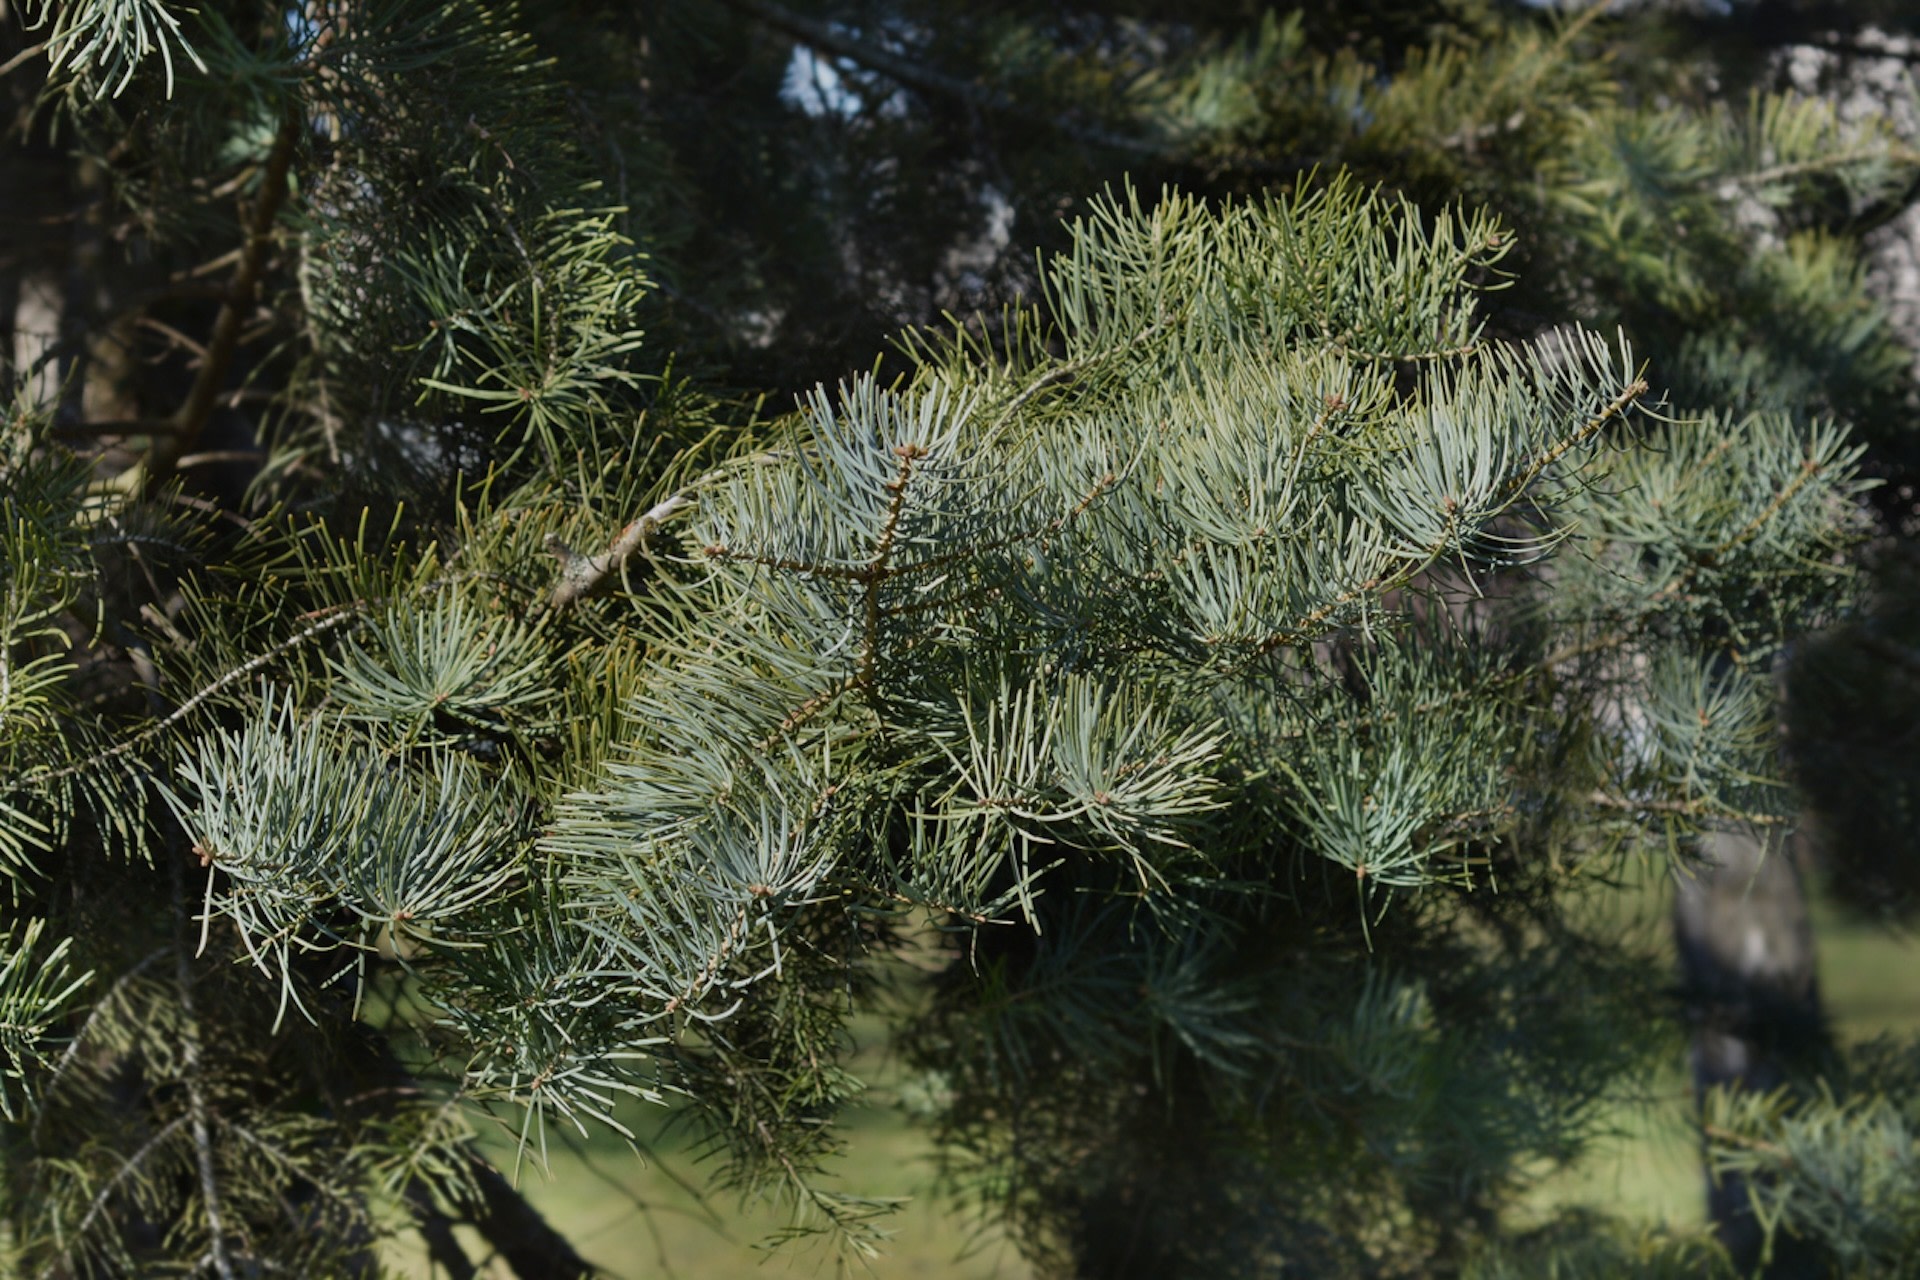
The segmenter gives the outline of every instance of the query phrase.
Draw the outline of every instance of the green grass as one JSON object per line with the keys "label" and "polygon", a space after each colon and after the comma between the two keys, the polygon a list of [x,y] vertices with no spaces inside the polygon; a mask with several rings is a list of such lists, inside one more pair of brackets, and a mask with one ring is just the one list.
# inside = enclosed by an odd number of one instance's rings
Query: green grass
{"label": "green grass", "polygon": [[[645,1162],[611,1135],[571,1146],[552,1146],[550,1176],[529,1165],[520,1176],[531,1202],[592,1261],[620,1280],[836,1275],[834,1256],[813,1244],[756,1249],[787,1223],[783,1210],[769,1204],[745,1205],[724,1192],[699,1197],[687,1188],[705,1177],[683,1146],[671,1140],[662,1143],[663,1161]],[[934,1176],[931,1144],[892,1107],[856,1107],[846,1119],[848,1155],[835,1166],[839,1188],[862,1195],[911,1197],[886,1223],[894,1235],[868,1273],[878,1280],[937,1277],[959,1280],[1024,1280],[1032,1275],[1001,1235],[976,1231],[951,1202],[930,1194]],[[1704,1217],[1704,1183],[1687,1118],[1691,1091],[1684,1061],[1678,1060],[1637,1098],[1615,1101],[1603,1120],[1610,1133],[1579,1164],[1544,1175],[1525,1200],[1526,1208],[1541,1215],[1563,1206],[1586,1205],[1639,1222],[1694,1226]],[[1843,1044],[1886,1032],[1920,1033],[1920,942],[1843,916],[1826,902],[1815,902],[1822,994]],[[1665,940],[1668,885],[1657,875],[1646,886],[1622,895],[1606,908],[1622,927],[1644,929],[1652,940]],[[392,1251],[395,1266],[413,1277],[429,1274],[417,1240],[401,1240]],[[489,1143],[502,1167],[512,1168],[512,1141],[504,1134]],[[885,1080],[884,1063],[865,1053],[856,1069]],[[463,1237],[473,1257],[481,1254],[478,1238]],[[511,1273],[497,1264],[482,1274],[504,1277]]]}
{"label": "green grass", "polygon": [[1816,903],[1815,918],[1819,949],[1822,995],[1842,1043],[1853,1043],[1886,1032],[1909,1035],[1920,1033],[1920,937],[1907,933],[1896,934],[1885,928],[1842,919],[1837,911],[1823,903]]}
{"label": "green grass", "polygon": [[[646,1156],[607,1130],[583,1138],[574,1130],[549,1127],[546,1169],[531,1159],[519,1162],[517,1173],[522,1194],[590,1261],[616,1280],[858,1275],[883,1280],[937,1277],[954,1280],[1030,1280],[1032,1273],[1000,1231],[980,1228],[950,1197],[937,1193],[933,1144],[892,1102],[897,1066],[885,1049],[884,1021],[870,1013],[856,1016],[850,1029],[857,1046],[848,1067],[870,1085],[870,1102],[850,1107],[840,1120],[846,1154],[830,1163],[824,1189],[902,1202],[877,1225],[888,1235],[881,1256],[846,1265],[821,1237],[768,1245],[791,1224],[790,1205],[706,1188],[708,1167],[666,1110],[636,1102],[620,1105],[615,1116],[640,1137]],[[429,1277],[425,1250],[417,1237],[405,1236],[391,1244],[388,1261],[405,1276]],[[516,1172],[517,1133],[504,1128],[482,1131],[481,1143],[502,1171]],[[457,1232],[470,1257],[483,1258],[486,1246],[470,1228]],[[494,1261],[481,1270],[491,1280],[513,1275],[505,1265]]]}
{"label": "green grass", "polygon": [[[548,1173],[528,1163],[520,1171],[521,1188],[533,1204],[591,1261],[621,1280],[755,1276],[835,1276],[843,1271],[834,1254],[818,1241],[801,1241],[769,1250],[763,1246],[788,1223],[784,1208],[769,1203],[745,1204],[728,1192],[694,1194],[705,1173],[685,1148],[669,1139],[660,1146],[661,1158],[646,1161],[613,1137],[563,1143],[551,1132]],[[836,1164],[836,1188],[863,1195],[912,1197],[882,1224],[891,1234],[884,1255],[850,1273],[890,1280],[949,1276],[956,1280],[1024,1280],[1032,1274],[998,1233],[974,1233],[952,1204],[928,1194],[934,1175],[929,1142],[891,1109],[859,1107],[847,1119],[848,1155]],[[393,1263],[409,1275],[428,1275],[424,1252],[416,1240],[402,1239],[393,1250]],[[513,1139],[505,1133],[486,1142],[498,1164],[512,1169]],[[461,1229],[470,1257],[484,1252],[476,1234]],[[505,1277],[512,1273],[498,1264],[482,1274]],[[630,1124],[643,1117],[622,1114]]]}
{"label": "green grass", "polygon": [[[1528,1198],[1528,1206],[1540,1214],[1568,1204],[1587,1206],[1639,1222],[1687,1227],[1702,1223],[1705,1211],[1705,1181],[1689,1119],[1693,1086],[1682,1059],[1650,1083],[1644,1096],[1615,1103],[1603,1122],[1610,1131],[1578,1165],[1544,1176]],[[1829,901],[1816,895],[1812,907],[1822,996],[1838,1040],[1845,1046],[1885,1033],[1920,1034],[1920,939],[1845,915]],[[1671,904],[1671,884],[1662,876],[1614,907],[1640,926],[1652,925],[1671,961],[1671,939],[1664,929]]]}

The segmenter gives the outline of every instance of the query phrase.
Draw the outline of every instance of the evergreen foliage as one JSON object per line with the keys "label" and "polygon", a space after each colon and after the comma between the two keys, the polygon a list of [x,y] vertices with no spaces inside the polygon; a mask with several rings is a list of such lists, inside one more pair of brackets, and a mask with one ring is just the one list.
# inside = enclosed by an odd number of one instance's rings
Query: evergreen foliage
{"label": "evergreen foliage", "polygon": [[[1790,660],[1882,625],[1855,563],[1874,527],[1872,474],[1901,466],[1906,356],[1859,282],[1859,230],[1909,194],[1920,160],[1886,128],[1786,94],[1720,105],[1686,54],[1648,59],[1678,76],[1663,100],[1606,52],[1655,47],[1685,22],[1439,3],[1359,18],[1313,9],[1247,24],[1237,4],[1064,15],[1047,5],[527,7],[492,2],[31,0],[10,40],[44,40],[12,167],[58,166],[78,288],[40,347],[15,316],[15,397],[0,437],[0,861],[8,922],[0,935],[0,1267],[34,1275],[378,1275],[383,1239],[418,1231],[441,1268],[472,1272],[449,1226],[470,1220],[521,1275],[577,1275],[583,1264],[474,1152],[472,1124],[502,1114],[536,1154],[552,1125],[620,1128],[629,1100],[680,1105],[721,1155],[719,1181],[775,1195],[854,1255],[879,1245],[887,1204],[825,1184],[851,1098],[849,1018],[884,1009],[953,1182],[1048,1272],[1089,1276],[1734,1274],[1716,1242],[1571,1215],[1528,1226],[1510,1211],[1532,1177],[1584,1150],[1608,1093],[1680,1050],[1665,974],[1589,907],[1634,857],[1684,860],[1701,833],[1793,822],[1789,762],[1827,806],[1851,813],[1802,700],[1781,760],[1777,681]],[[1702,1107],[1711,1168],[1745,1178],[1767,1238],[1813,1243],[1838,1274],[1899,1274],[1918,1224],[1911,1046],[1887,1042],[1778,1094],[1711,1094]],[[1022,234],[1094,189],[1030,267],[980,238],[997,199]],[[839,86],[810,109],[783,90],[799,40]],[[901,993],[893,955],[932,947],[939,969]],[[719,62],[748,87],[708,98],[688,84]]]}

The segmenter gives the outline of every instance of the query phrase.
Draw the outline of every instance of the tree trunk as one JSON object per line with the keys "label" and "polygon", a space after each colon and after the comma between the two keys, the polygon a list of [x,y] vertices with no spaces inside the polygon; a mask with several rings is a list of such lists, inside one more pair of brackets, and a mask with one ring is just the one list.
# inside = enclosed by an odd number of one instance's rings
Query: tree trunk
{"label": "tree trunk", "polygon": [[[1701,864],[1679,885],[1674,916],[1684,993],[1692,1034],[1691,1065],[1697,1101],[1715,1086],[1766,1091],[1781,1087],[1822,1061],[1832,1047],[1817,987],[1814,941],[1801,876],[1788,843],[1776,833],[1763,837],[1745,828],[1708,833],[1700,842]],[[1770,1264],[1760,1269],[1764,1236],[1752,1212],[1744,1179],[1727,1178],[1708,1186],[1708,1210],[1715,1231],[1742,1274],[1777,1280],[1826,1274],[1825,1260],[1799,1240],[1777,1239]]]}

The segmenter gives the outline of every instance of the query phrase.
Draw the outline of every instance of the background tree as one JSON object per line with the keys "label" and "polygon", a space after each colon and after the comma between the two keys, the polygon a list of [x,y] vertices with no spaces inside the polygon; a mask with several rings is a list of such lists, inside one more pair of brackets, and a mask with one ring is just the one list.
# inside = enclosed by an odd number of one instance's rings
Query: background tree
{"label": "background tree", "polygon": [[[370,1273],[383,1235],[417,1229],[449,1273],[472,1273],[448,1225],[471,1218],[523,1276],[581,1269],[468,1141],[473,1106],[518,1107],[531,1142],[551,1123],[611,1124],[616,1097],[683,1094],[743,1184],[783,1186],[800,1217],[862,1247],[875,1205],[819,1188],[847,1097],[845,1019],[875,999],[880,959],[931,920],[949,960],[900,1035],[958,1175],[1050,1269],[1087,1275],[1471,1272],[1698,1273],[1714,1246],[1570,1219],[1516,1240],[1500,1216],[1529,1167],[1579,1152],[1604,1089],[1674,1046],[1645,1009],[1665,976],[1577,909],[1631,851],[1789,816],[1772,727],[1775,669],[1793,635],[1849,606],[1847,552],[1864,537],[1860,456],[1835,414],[1899,467],[1906,359],[1859,285],[1856,242],[1907,199],[1915,166],[1886,123],[1792,95],[1732,102],[1685,16],[1571,17],[1478,4],[1253,14],[1244,6],[636,5],[214,4],[32,3],[7,35],[18,144],[6,153],[16,406],[8,420],[4,722],[10,939],[0,977],[9,1250],[29,1273]],[[1715,1160],[1747,1186],[1763,1245],[1783,1228],[1841,1266],[1895,1268],[1913,1240],[1911,1051],[1891,1045],[1825,1070],[1810,1094],[1710,1095]],[[898,374],[840,379],[904,326]]]}

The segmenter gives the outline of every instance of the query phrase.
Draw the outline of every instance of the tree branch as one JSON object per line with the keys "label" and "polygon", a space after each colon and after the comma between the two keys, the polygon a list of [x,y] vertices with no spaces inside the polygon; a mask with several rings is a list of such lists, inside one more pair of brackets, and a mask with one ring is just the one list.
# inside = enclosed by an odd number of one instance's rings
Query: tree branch
{"label": "tree branch", "polygon": [[1760,813],[1733,813],[1707,802],[1656,798],[1636,798],[1596,789],[1588,793],[1586,802],[1598,808],[1633,813],[1657,813],[1686,817],[1736,821],[1759,828],[1790,825],[1795,819],[1789,816]]}
{"label": "tree branch", "polygon": [[189,1121],[187,1116],[176,1116],[152,1134],[95,1193],[86,1212],[67,1235],[75,1244],[54,1255],[38,1274],[38,1280],[55,1280],[75,1273],[64,1268],[84,1241],[86,1234],[112,1201],[113,1197],[126,1182],[140,1174],[149,1158],[174,1136]]}
{"label": "tree branch", "polygon": [[600,589],[609,577],[622,570],[634,555],[645,550],[653,534],[669,518],[692,504],[691,496],[684,490],[667,497],[621,529],[604,553],[594,556],[581,555],[556,535],[548,534],[545,546],[561,561],[561,578],[550,597],[550,608],[560,610]]}
{"label": "tree branch", "polygon": [[152,721],[141,730],[98,753],[58,768],[41,767],[22,775],[20,782],[28,784],[55,781],[79,774],[130,752],[167,730],[216,693],[265,666],[275,658],[314,637],[359,619],[365,606],[362,601],[321,611],[319,619],[291,637],[226,673],[198,691],[163,718]]}
{"label": "tree branch", "polygon": [[180,1030],[184,1086],[187,1094],[191,1132],[209,1239],[209,1254],[214,1269],[222,1280],[236,1280],[237,1275],[229,1252],[222,1199],[212,1148],[211,1124],[203,1077],[199,1023],[194,995],[194,978],[187,936],[187,914],[180,857],[169,858],[171,876],[175,932],[176,978],[182,1017]]}
{"label": "tree branch", "polygon": [[49,42],[42,41],[23,49],[0,65],[0,77],[7,75],[46,51]]}
{"label": "tree branch", "polygon": [[247,222],[245,244],[189,394],[172,417],[170,432],[156,436],[146,456],[143,488],[149,493],[173,475],[180,460],[196,443],[212,411],[240,343],[243,320],[252,307],[271,243],[275,220],[288,194],[291,163],[301,124],[301,114],[291,107],[286,110],[265,167],[259,191]]}
{"label": "tree branch", "polygon": [[[1020,103],[1005,91],[947,74],[836,29],[832,25],[800,15],[771,0],[719,0],[723,4],[821,52],[843,58],[896,81],[927,96],[957,100],[976,110],[1019,116],[1024,124],[1032,122],[1032,105]],[[1085,143],[1152,156],[1163,155],[1168,148],[1152,140],[1057,118],[1049,122],[1056,131]]]}

